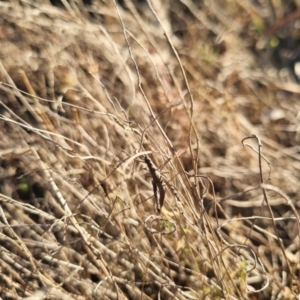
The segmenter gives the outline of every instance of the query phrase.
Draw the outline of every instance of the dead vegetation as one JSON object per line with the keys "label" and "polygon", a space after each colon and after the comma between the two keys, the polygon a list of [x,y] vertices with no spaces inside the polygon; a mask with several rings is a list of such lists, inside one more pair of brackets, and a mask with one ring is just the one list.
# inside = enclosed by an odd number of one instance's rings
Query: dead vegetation
{"label": "dead vegetation", "polygon": [[298,58],[293,49],[282,49],[280,41],[297,41],[297,10],[294,1],[242,1],[194,1],[190,0],[158,1],[51,1],[0,1],[0,124],[1,128],[0,159],[1,192],[0,197],[0,299],[296,299],[300,295],[299,276],[299,215],[300,175],[299,116],[300,107],[296,68],[290,68],[288,57]]}

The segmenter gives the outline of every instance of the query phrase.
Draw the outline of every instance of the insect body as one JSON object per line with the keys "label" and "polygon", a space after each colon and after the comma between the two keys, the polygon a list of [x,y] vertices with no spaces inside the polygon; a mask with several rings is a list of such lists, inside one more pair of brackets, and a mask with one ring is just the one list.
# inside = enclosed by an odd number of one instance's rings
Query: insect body
{"label": "insect body", "polygon": [[163,205],[164,204],[165,194],[165,184],[162,177],[160,172],[149,157],[145,156],[144,160],[147,165],[147,166],[152,177],[152,182],[154,194],[154,196],[156,203],[156,209],[158,213],[160,213]]}

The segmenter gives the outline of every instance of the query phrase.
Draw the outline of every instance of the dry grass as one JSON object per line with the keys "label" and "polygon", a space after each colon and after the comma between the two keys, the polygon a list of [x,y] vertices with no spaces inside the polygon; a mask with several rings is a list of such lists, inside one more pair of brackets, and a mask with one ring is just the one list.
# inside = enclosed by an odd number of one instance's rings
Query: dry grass
{"label": "dry grass", "polygon": [[[293,29],[294,20],[284,19],[290,6],[273,6],[269,0],[264,6],[249,1],[201,1],[181,0],[153,2],[124,0],[121,5],[112,0],[85,5],[82,1],[62,1],[61,8],[41,1],[0,2],[0,124],[1,128],[0,159],[1,192],[0,197],[0,298],[5,299],[296,299],[300,293],[299,278],[299,223],[300,167],[299,134],[300,88],[287,70],[276,70],[271,63],[272,50],[268,43],[277,31]],[[162,200],[166,194],[160,214],[156,202]]]}

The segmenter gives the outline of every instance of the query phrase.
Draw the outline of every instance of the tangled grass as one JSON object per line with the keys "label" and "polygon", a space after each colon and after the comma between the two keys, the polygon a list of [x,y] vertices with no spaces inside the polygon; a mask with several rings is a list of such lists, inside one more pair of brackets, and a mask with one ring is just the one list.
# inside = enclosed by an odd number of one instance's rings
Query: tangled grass
{"label": "tangled grass", "polygon": [[0,124],[1,128],[0,159],[1,192],[0,197],[0,299],[294,299],[299,298],[299,223],[300,168],[299,133],[300,89],[289,68],[275,69],[271,61],[276,33],[296,30],[295,12],[290,16],[290,7],[278,1],[277,6],[268,1],[264,4],[254,1],[193,1],[189,0],[159,1],[69,1],[46,3],[42,1],[0,1],[0,8]]}

